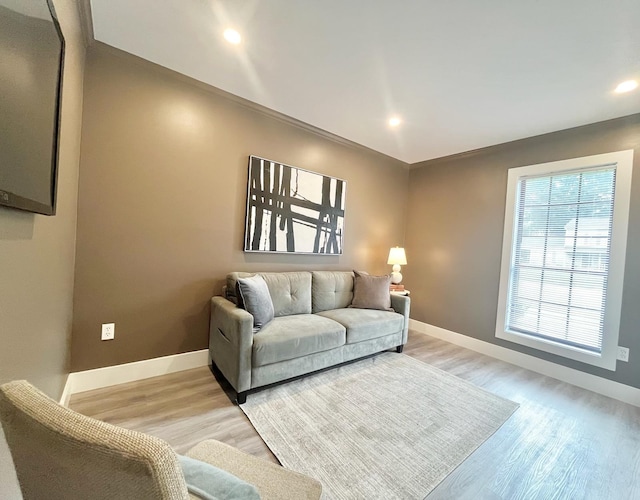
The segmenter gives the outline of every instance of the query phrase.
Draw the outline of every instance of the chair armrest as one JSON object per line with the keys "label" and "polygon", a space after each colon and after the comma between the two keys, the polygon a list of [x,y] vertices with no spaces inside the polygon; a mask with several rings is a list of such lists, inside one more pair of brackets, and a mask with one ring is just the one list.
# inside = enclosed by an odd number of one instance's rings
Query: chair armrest
{"label": "chair armrest", "polygon": [[410,297],[396,294],[391,294],[391,305],[394,310],[398,313],[404,316],[404,324],[402,341],[402,345],[406,344],[408,337],[409,318],[410,310]]}
{"label": "chair armrest", "polygon": [[211,298],[210,332],[209,337],[209,351],[211,359],[238,393],[251,389],[251,367],[253,336],[253,316],[245,310],[238,307],[232,302],[220,296]]}
{"label": "chair armrest", "polygon": [[204,440],[186,453],[188,457],[202,461],[224,470],[253,485],[257,488],[263,500],[272,500],[289,498],[300,500],[316,500],[320,498],[322,493],[322,486],[317,480],[305,475],[285,468],[279,465],[246,453],[223,443],[213,440]]}

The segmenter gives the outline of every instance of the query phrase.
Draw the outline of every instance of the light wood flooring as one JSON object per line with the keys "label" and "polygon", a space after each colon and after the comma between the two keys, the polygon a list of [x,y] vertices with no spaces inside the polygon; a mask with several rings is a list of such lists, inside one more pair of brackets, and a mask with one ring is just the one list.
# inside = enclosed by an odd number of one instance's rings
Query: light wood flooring
{"label": "light wood flooring", "polygon": [[[460,377],[503,397],[519,403],[520,407],[508,421],[428,496],[428,500],[459,499],[566,499],[623,500],[640,499],[640,409],[416,332],[411,332],[404,353]],[[167,441],[179,452],[184,452],[203,439],[214,438],[255,455],[277,462],[241,410],[231,402],[208,368],[204,367],[145,380],[73,395],[70,405],[74,410],[104,421],[157,436]]]}

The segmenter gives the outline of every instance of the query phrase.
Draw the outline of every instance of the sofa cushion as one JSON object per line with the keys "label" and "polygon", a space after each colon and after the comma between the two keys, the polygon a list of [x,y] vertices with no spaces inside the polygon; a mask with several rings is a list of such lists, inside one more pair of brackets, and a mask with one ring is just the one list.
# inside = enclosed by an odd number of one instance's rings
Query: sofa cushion
{"label": "sofa cushion", "polygon": [[223,289],[223,296],[228,300],[229,300],[239,306],[238,300],[237,293],[237,279],[251,277],[256,275],[256,273],[238,272],[231,272],[226,277],[226,283]]}
{"label": "sofa cushion", "polygon": [[311,314],[311,272],[283,272],[281,273],[260,273],[266,282],[273,302],[275,315],[277,317],[301,314]]}
{"label": "sofa cushion", "polygon": [[347,307],[351,304],[353,297],[353,272],[317,271],[312,271],[312,311],[315,313],[322,311]]}
{"label": "sofa cushion", "polygon": [[311,272],[256,273],[236,272],[232,272],[226,276],[225,298],[239,305],[237,294],[237,280],[240,278],[245,278],[259,275],[263,277],[267,283],[274,307],[274,313],[276,317],[297,314],[307,314],[311,313]]}
{"label": "sofa cushion", "polygon": [[372,276],[362,272],[354,271],[354,293],[352,303],[349,307],[368,309],[391,310],[390,288],[391,275],[379,276]]}
{"label": "sofa cushion", "polygon": [[257,333],[253,340],[253,366],[260,366],[301,357],[306,355],[328,350],[344,345],[346,341],[346,332],[344,326],[328,318],[317,315],[306,314],[300,315],[285,316],[276,318]]}
{"label": "sofa cushion", "polygon": [[253,316],[254,333],[268,323],[274,318],[274,309],[268,287],[265,281],[261,276],[257,275],[249,278],[238,278],[237,285],[238,305],[246,310]]}
{"label": "sofa cushion", "polygon": [[366,340],[380,337],[402,331],[404,324],[404,316],[394,312],[368,309],[345,308],[326,311],[316,314],[331,319],[343,325],[346,329],[346,343],[351,344]]}

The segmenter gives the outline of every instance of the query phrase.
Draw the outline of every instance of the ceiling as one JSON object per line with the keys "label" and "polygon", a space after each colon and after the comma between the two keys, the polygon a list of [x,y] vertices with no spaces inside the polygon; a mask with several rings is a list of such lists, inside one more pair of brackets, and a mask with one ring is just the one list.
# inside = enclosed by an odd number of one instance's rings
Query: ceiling
{"label": "ceiling", "polygon": [[[95,39],[408,163],[412,163],[640,112],[640,90],[618,95],[612,91],[621,80],[640,79],[640,0],[449,0],[219,0],[90,0]],[[240,45],[230,45],[221,35],[227,27],[233,27],[244,37]],[[399,116],[403,122],[394,129],[387,125],[390,116]]]}

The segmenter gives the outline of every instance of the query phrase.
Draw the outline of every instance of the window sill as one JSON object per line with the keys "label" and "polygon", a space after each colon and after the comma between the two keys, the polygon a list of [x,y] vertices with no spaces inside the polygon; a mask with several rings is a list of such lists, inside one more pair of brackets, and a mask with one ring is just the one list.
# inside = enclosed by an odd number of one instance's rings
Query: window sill
{"label": "window sill", "polygon": [[594,353],[586,350],[570,346],[566,346],[550,340],[535,337],[525,334],[508,330],[504,331],[498,330],[495,337],[511,342],[522,345],[544,352],[552,354],[609,370],[616,371],[616,349],[607,349],[605,345],[601,354]]}

